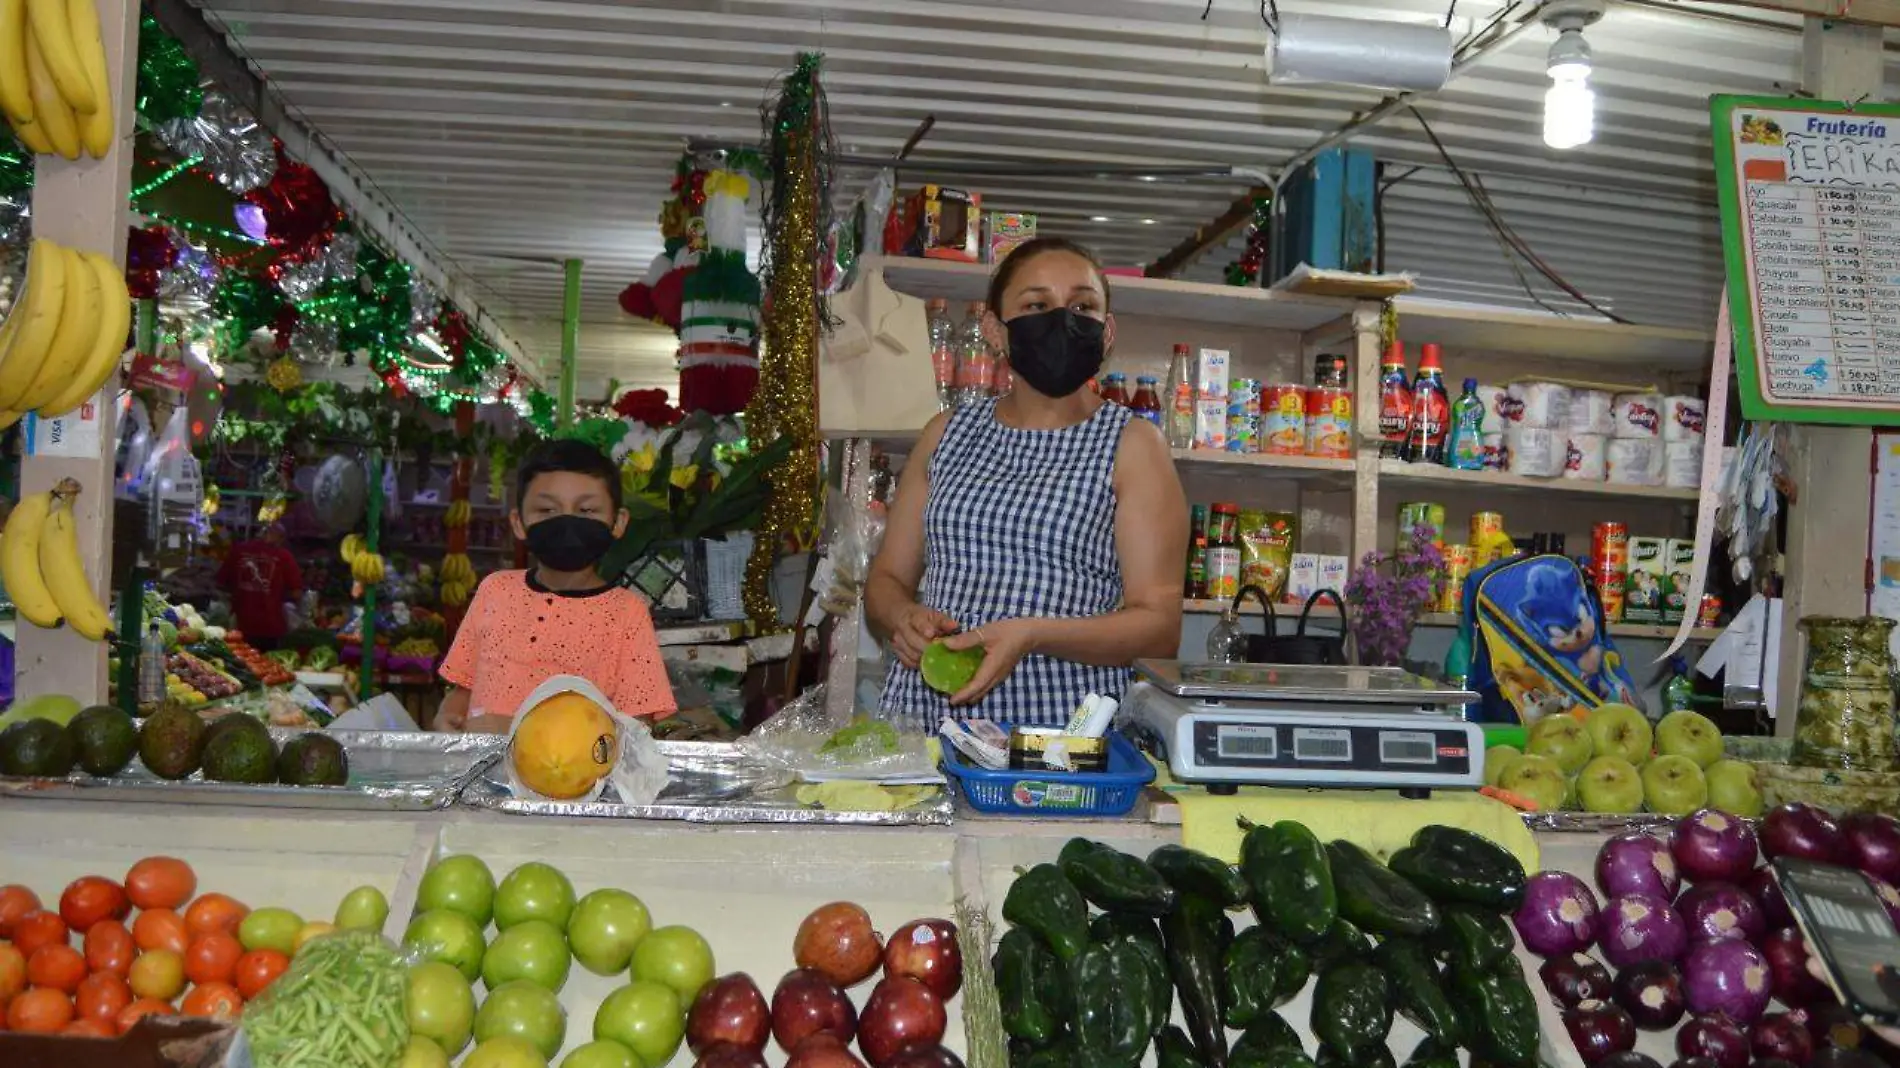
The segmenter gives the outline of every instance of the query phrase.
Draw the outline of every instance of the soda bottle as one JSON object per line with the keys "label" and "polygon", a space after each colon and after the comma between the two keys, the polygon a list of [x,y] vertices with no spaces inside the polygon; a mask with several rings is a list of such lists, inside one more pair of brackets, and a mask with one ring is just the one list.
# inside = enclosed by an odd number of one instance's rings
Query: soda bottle
{"label": "soda bottle", "polygon": [[1129,399],[1125,384],[1125,375],[1121,373],[1110,373],[1103,377],[1101,395],[1104,401],[1128,407]]}
{"label": "soda bottle", "polygon": [[979,301],[969,303],[966,308],[966,318],[957,333],[956,403],[965,404],[989,398],[994,390],[995,359],[981,330],[985,305]]}
{"label": "soda bottle", "polygon": [[1131,409],[1138,417],[1148,420],[1159,428],[1162,414],[1158,393],[1156,376],[1140,375],[1137,379],[1137,388],[1130,404]]}
{"label": "soda bottle", "polygon": [[956,350],[955,325],[947,314],[947,300],[937,298],[927,301],[927,325],[933,371],[940,410],[947,410],[954,406],[958,359]]}
{"label": "soda bottle", "polygon": [[1382,457],[1397,458],[1403,456],[1405,443],[1410,424],[1412,405],[1412,392],[1407,377],[1403,343],[1395,340],[1388,346],[1381,364],[1381,403],[1379,421]]}
{"label": "soda bottle", "polygon": [[1420,365],[1411,388],[1411,417],[1408,431],[1405,437],[1405,459],[1411,462],[1443,464],[1449,423],[1449,400],[1443,378],[1439,345],[1427,343],[1421,347]]}
{"label": "soda bottle", "polygon": [[1163,426],[1168,445],[1173,449],[1186,449],[1192,446],[1195,426],[1195,392],[1189,364],[1189,346],[1177,343],[1173,348],[1165,398],[1167,405]]}
{"label": "soda bottle", "polygon": [[1462,470],[1483,470],[1483,449],[1482,440],[1485,405],[1476,394],[1476,378],[1464,378],[1462,394],[1452,407],[1445,462],[1447,466]]}

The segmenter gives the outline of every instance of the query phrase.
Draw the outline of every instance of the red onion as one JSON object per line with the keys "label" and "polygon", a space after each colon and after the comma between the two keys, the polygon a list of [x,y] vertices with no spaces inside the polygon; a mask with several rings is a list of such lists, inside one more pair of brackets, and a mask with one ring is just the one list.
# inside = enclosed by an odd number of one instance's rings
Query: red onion
{"label": "red onion", "polygon": [[1719,881],[1736,882],[1755,867],[1758,852],[1755,834],[1744,819],[1716,809],[1703,808],[1681,819],[1672,830],[1669,842],[1670,852],[1682,877],[1690,882]]}
{"label": "red onion", "polygon": [[1792,1008],[1832,999],[1831,991],[1808,971],[1807,964],[1809,955],[1804,938],[1798,928],[1790,926],[1771,932],[1762,938],[1761,948],[1770,968],[1772,994],[1784,1004]]}
{"label": "red onion", "polygon": [[1823,808],[1800,802],[1790,802],[1777,807],[1766,814],[1762,822],[1761,837],[1763,851],[1769,859],[1784,856],[1800,857],[1823,863],[1838,863],[1845,848],[1840,826]]}
{"label": "red onion", "polygon": [[1652,959],[1622,970],[1615,979],[1614,996],[1617,1003],[1629,1012],[1637,1027],[1642,1030],[1663,1031],[1673,1029],[1687,1011],[1678,967],[1668,962]]}
{"label": "red onion", "polygon": [[1750,1041],[1755,1056],[1759,1058],[1781,1058],[1799,1066],[1807,1063],[1814,1053],[1814,1041],[1802,1024],[1785,1013],[1765,1015],[1750,1028]]}
{"label": "red onion", "polygon": [[1539,968],[1539,977],[1558,1005],[1567,1008],[1589,1000],[1603,1000],[1609,997],[1613,988],[1611,974],[1605,966],[1582,952],[1549,957]]}
{"label": "red onion", "polygon": [[1615,1053],[1632,1050],[1636,1039],[1636,1028],[1629,1014],[1620,1007],[1604,1001],[1588,1000],[1564,1011],[1562,1016],[1565,1027],[1579,1055],[1585,1064],[1592,1064]]}
{"label": "red onion", "polygon": [[1676,904],[1691,940],[1703,938],[1730,938],[1756,940],[1766,933],[1767,926],[1758,903],[1736,885],[1724,882],[1706,882],[1691,887],[1682,894]]}
{"label": "red onion", "polygon": [[1794,925],[1795,921],[1771,867],[1765,865],[1752,872],[1739,884],[1743,891],[1756,900],[1760,904],[1766,926],[1771,930]]}
{"label": "red onion", "polygon": [[1720,1014],[1693,1017],[1677,1031],[1675,1046],[1680,1057],[1687,1058],[1707,1058],[1720,1068],[1747,1068],[1751,1051],[1748,1037],[1741,1027],[1732,1020]]}
{"label": "red onion", "polygon": [[1683,965],[1685,999],[1690,1011],[1698,1014],[1719,1013],[1741,1025],[1748,1025],[1761,1016],[1771,996],[1771,978],[1768,964],[1761,951],[1748,942],[1733,938],[1706,939],[1691,947]]}
{"label": "red onion", "polygon": [[1880,812],[1851,812],[1840,820],[1844,861],[1864,872],[1878,877],[1890,883],[1900,882],[1900,821]]}
{"label": "red onion", "polygon": [[1598,924],[1599,945],[1606,960],[1619,970],[1646,960],[1677,961],[1686,950],[1689,939],[1689,929],[1684,920],[1666,900],[1643,894],[1632,894],[1612,899],[1600,914]]}
{"label": "red onion", "polygon": [[1522,902],[1512,919],[1524,947],[1544,957],[1580,952],[1589,947],[1594,938],[1598,911],[1597,902],[1590,888],[1574,875],[1560,871],[1543,871],[1531,876],[1526,883]]}
{"label": "red onion", "polygon": [[1638,892],[1673,901],[1680,886],[1681,879],[1667,843],[1655,836],[1638,832],[1627,832],[1610,838],[1600,850],[1595,863],[1595,880],[1606,898],[1615,898]]}

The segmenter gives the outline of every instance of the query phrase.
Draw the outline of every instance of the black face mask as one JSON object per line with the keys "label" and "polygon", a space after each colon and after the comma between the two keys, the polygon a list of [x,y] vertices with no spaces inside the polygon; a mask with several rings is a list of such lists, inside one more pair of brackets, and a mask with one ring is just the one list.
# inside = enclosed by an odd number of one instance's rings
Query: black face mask
{"label": "black face mask", "polygon": [[1008,334],[1010,367],[1017,377],[1041,394],[1053,398],[1065,397],[1079,390],[1100,371],[1105,359],[1105,323],[1065,307],[1044,312],[1021,315],[1004,323]]}
{"label": "black face mask", "polygon": [[616,538],[610,525],[599,520],[577,515],[560,515],[538,521],[526,527],[526,540],[529,550],[539,561],[555,571],[566,572],[582,571],[598,562],[615,542]]}

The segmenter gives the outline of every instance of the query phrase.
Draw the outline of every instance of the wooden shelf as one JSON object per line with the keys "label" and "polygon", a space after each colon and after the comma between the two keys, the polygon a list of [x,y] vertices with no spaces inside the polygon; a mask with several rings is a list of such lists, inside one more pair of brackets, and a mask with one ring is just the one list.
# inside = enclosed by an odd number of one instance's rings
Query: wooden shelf
{"label": "wooden shelf", "polygon": [[1627,485],[1596,481],[1533,478],[1494,471],[1466,471],[1430,464],[1415,464],[1395,459],[1382,459],[1378,467],[1381,483],[1455,485],[1464,486],[1474,490],[1571,494],[1619,498],[1693,502],[1699,499],[1699,490],[1654,486]]}
{"label": "wooden shelf", "polygon": [[[1356,303],[1351,300],[1251,288],[1118,275],[1110,277],[1112,308],[1117,315],[1140,315],[1215,324],[1304,333],[1349,319]],[[866,257],[862,271],[881,270],[887,284],[896,291],[920,297],[967,301],[985,300],[991,266],[901,257]]]}
{"label": "wooden shelf", "polygon": [[1708,368],[1712,357],[1713,335],[1701,331],[1673,328],[1622,325],[1604,321],[1403,297],[1395,301],[1408,351],[1420,343],[1435,342],[1451,349],[1562,359],[1639,372],[1646,370],[1692,370]]}
{"label": "wooden shelf", "polygon": [[1202,471],[1228,475],[1337,483],[1342,488],[1349,487],[1355,475],[1355,464],[1353,460],[1257,453],[1232,453],[1208,449],[1175,449],[1172,455],[1184,473]]}
{"label": "wooden shelf", "polygon": [[[1677,625],[1668,625],[1616,622],[1609,625],[1610,636],[1619,638],[1666,641],[1675,636]],[[1192,615],[1214,615],[1224,611],[1226,601],[1188,599],[1183,602],[1183,612]],[[1419,617],[1418,626],[1451,628],[1459,625],[1459,617],[1449,613],[1429,613]],[[1721,634],[1721,628],[1695,628],[1691,633],[1691,641],[1699,643],[1711,642]],[[1339,614],[1329,603],[1314,607],[1311,619],[1336,622]],[[1276,603],[1275,610],[1280,620],[1299,618],[1301,606]],[[1255,617],[1262,616],[1262,611],[1251,599],[1244,608],[1243,614]]]}

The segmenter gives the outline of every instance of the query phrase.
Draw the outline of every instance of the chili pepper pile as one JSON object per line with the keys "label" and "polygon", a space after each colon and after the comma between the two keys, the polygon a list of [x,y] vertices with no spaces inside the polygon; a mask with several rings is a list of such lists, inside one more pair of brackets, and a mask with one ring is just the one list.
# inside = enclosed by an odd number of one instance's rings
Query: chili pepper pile
{"label": "chili pepper pile", "polygon": [[[1514,954],[1515,938],[1505,916],[1522,894],[1526,876],[1516,857],[1478,834],[1439,825],[1423,828],[1385,863],[1347,840],[1325,843],[1296,821],[1256,827],[1245,821],[1239,868],[1181,846],[1163,845],[1145,860],[1083,838],[1069,840],[1055,862],[1021,871],[1005,897],[1002,916],[1010,925],[991,958],[1013,1068],[1135,1068],[1152,1044],[1158,1068],[1395,1068],[1387,1042],[1395,1014],[1405,1016],[1428,1035],[1405,1061],[1405,1068],[1458,1068],[1458,1049],[1496,1066],[1534,1066],[1539,1038],[1535,1001]],[[1279,1010],[1308,987],[1313,982],[1310,1030],[1319,1042],[1312,1056]],[[1237,932],[1234,915],[1250,911],[1256,924]]]}

